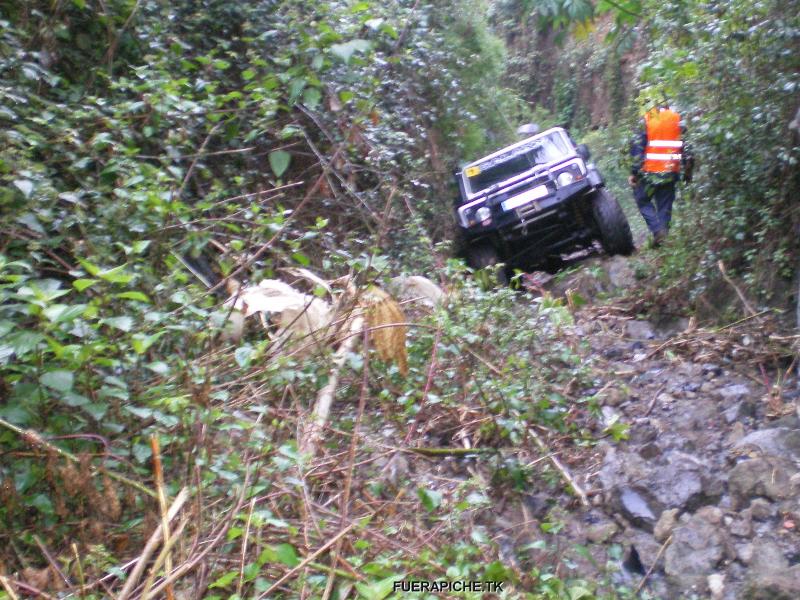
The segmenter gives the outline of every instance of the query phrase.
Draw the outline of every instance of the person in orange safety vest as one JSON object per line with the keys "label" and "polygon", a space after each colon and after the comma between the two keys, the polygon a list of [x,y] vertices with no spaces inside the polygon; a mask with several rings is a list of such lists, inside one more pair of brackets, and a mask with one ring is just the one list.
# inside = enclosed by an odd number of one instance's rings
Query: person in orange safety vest
{"label": "person in orange safety vest", "polygon": [[672,208],[675,198],[675,185],[683,172],[683,180],[687,183],[691,182],[694,160],[682,137],[683,130],[679,114],[667,106],[655,106],[644,114],[644,127],[634,139],[631,148],[632,165],[629,180],[639,210],[653,236],[653,243],[656,247],[666,238],[670,225]]}

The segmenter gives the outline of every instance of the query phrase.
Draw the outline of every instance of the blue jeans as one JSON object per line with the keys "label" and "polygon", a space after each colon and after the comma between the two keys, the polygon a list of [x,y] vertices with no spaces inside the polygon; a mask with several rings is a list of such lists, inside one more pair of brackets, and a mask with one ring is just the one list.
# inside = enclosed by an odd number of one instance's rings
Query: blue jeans
{"label": "blue jeans", "polygon": [[633,193],[637,206],[649,229],[653,235],[665,233],[669,230],[673,203],[675,199],[675,181],[658,182],[648,181],[646,176],[641,178],[634,189]]}

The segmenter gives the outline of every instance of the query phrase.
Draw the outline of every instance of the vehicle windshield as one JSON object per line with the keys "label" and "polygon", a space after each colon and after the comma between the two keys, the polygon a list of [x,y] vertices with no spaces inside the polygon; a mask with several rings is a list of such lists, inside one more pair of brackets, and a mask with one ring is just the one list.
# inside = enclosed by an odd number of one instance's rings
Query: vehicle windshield
{"label": "vehicle windshield", "polygon": [[521,173],[532,169],[536,166],[550,163],[571,155],[573,151],[564,133],[557,130],[543,136],[529,141],[501,154],[494,156],[465,169],[470,190],[473,194],[491,187]]}

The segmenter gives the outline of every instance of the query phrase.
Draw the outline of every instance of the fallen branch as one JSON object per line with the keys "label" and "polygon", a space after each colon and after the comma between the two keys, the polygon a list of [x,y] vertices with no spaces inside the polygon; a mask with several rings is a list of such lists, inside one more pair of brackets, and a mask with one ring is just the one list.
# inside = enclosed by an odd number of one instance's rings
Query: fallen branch
{"label": "fallen branch", "polygon": [[648,407],[643,416],[645,417],[649,416],[653,409],[659,396],[663,389],[664,389],[665,385],[661,385],[655,393]]}
{"label": "fallen branch", "polygon": [[364,321],[363,317],[356,317],[351,322],[348,336],[335,353],[328,381],[324,387],[319,391],[312,415],[310,417],[310,422],[305,426],[298,444],[302,455],[314,455],[322,430],[327,422],[341,371],[345,363],[347,356],[354,348],[358,339],[357,333],[363,329]]}
{"label": "fallen branch", "polygon": [[[187,524],[189,523],[190,517],[184,516],[176,529],[172,532],[170,537],[165,541],[161,551],[154,562],[141,594],[141,600],[148,600],[156,596],[151,590],[156,577],[159,570],[165,565],[166,561],[171,559],[172,548],[175,546]],[[168,591],[172,589],[171,583],[165,587]]]}
{"label": "fallen branch", "polygon": [[[141,554],[136,565],[127,579],[123,588],[116,600],[127,600],[131,595],[134,589],[145,569],[148,560],[158,545],[161,541],[164,531],[161,523],[150,537]],[[187,488],[183,488],[178,494],[167,512],[167,521],[174,519],[188,498],[189,493]]]}
{"label": "fallen branch", "polygon": [[[59,455],[76,464],[80,464],[80,459],[73,454],[54,445],[46,440],[37,432],[30,429],[23,429],[1,418],[0,419],[0,426],[4,427],[18,434],[26,442],[30,445],[36,447],[41,447],[48,451]],[[110,478],[134,488],[145,494],[155,498],[157,494],[142,484],[112,471],[103,470]],[[93,475],[101,474],[101,470],[93,466],[89,466]]]}
{"label": "fallen branch", "polygon": [[672,540],[672,536],[670,535],[660,548],[653,562],[645,574],[634,592],[635,597],[640,592],[644,585],[656,566],[661,556],[666,548]]}
{"label": "fallen branch", "polygon": [[11,584],[7,578],[0,574],[0,584],[7,593],[12,600],[19,600],[19,598],[16,594],[11,586]]}
{"label": "fallen branch", "polygon": [[266,598],[279,586],[298,572],[314,561],[318,556],[324,552],[350,531],[356,524],[352,523],[341,530],[322,546],[317,550],[291,569],[274,583],[274,584],[258,597],[258,600]]}
{"label": "fallen branch", "polygon": [[588,498],[581,487],[561,462],[547,446],[538,434],[532,429],[528,429],[528,432],[542,452],[550,456],[550,460],[556,468],[561,474],[564,479],[572,488],[584,507],[589,507],[590,505]]}
{"label": "fallen branch", "polygon": [[438,456],[467,456],[477,454],[487,454],[500,452],[499,448],[461,448],[455,447],[451,448],[443,447],[419,447],[417,448],[404,448],[403,450],[407,452],[433,457]]}
{"label": "fallen branch", "polygon": [[[234,518],[244,506],[246,492],[249,490],[251,474],[249,467],[249,452],[243,462],[248,465],[241,491],[236,503],[233,507],[225,521],[221,524],[206,543],[204,549],[199,553],[192,555],[191,560],[177,567],[170,573],[165,576],[150,592],[152,597],[158,597],[158,594],[167,587],[197,567],[217,546],[223,539],[227,533]],[[116,600],[125,600],[119,598]]]}
{"label": "fallen branch", "polygon": [[[153,459],[153,465],[159,505],[164,542],[164,549],[166,550],[171,547],[171,544],[167,503],[167,498],[165,489],[158,437],[153,434],[150,439]],[[147,582],[143,596],[146,599],[155,576],[156,568],[154,567],[151,575]],[[171,553],[167,551],[165,559],[165,564],[167,572],[172,571],[172,558]],[[166,591],[167,600],[174,600],[174,594],[172,586],[167,586]]]}
{"label": "fallen branch", "polygon": [[724,264],[722,260],[719,260],[717,264],[723,278],[734,290],[750,316],[755,316],[757,313],[749,303],[744,294],[728,275]]}

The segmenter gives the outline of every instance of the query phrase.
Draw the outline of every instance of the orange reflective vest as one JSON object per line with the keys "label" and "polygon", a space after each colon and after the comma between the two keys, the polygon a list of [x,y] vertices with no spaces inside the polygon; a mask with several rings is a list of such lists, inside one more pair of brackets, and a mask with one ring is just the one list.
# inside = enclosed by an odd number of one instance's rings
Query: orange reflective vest
{"label": "orange reflective vest", "polygon": [[680,131],[680,115],[669,108],[660,108],[652,110],[645,114],[645,119],[647,143],[645,151],[645,158],[642,169],[644,172],[655,173],[680,173],[683,144]]}

